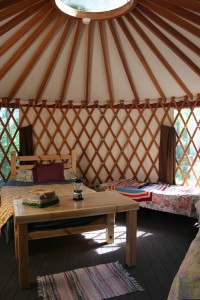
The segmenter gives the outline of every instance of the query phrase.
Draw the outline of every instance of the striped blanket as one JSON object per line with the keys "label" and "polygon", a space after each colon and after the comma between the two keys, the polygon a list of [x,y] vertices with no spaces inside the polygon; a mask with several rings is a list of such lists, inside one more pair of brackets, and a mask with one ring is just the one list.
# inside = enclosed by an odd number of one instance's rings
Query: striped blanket
{"label": "striped blanket", "polygon": [[161,191],[165,190],[165,188],[169,186],[168,184],[160,183],[141,182],[136,180],[126,180],[115,184],[111,185],[111,189],[119,192],[123,195],[131,198],[139,202],[144,201],[151,201],[152,199],[152,192],[156,190],[161,190]]}

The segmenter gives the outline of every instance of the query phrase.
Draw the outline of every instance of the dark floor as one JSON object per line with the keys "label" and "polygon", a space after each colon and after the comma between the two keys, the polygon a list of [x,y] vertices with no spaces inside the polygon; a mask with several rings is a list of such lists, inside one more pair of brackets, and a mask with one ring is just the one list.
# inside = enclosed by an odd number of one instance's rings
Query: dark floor
{"label": "dark floor", "polygon": [[[66,237],[33,241],[29,242],[30,262],[30,272],[31,288],[23,291],[19,291],[18,280],[18,265],[14,253],[14,243],[6,244],[4,240],[0,237],[0,300],[6,300],[17,299],[21,300],[28,299],[39,299],[37,295],[36,279],[37,275],[45,275],[74,269],[82,267],[118,261],[125,266],[125,214],[119,214],[117,218],[117,226],[115,229],[115,244],[107,246],[104,242],[104,231],[81,235],[75,235]],[[129,272],[139,283],[145,291],[114,298],[120,300],[124,299],[145,300],[166,300],[173,279],[186,253],[191,242],[197,233],[197,229],[193,227],[195,220],[187,217],[142,209],[138,213],[137,263],[136,267],[126,268]]]}

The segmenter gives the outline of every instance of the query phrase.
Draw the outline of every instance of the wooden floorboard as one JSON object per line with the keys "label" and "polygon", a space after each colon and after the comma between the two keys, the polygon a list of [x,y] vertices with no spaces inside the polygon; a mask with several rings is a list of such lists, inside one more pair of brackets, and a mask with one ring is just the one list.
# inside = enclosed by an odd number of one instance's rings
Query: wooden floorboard
{"label": "wooden floorboard", "polygon": [[113,298],[117,300],[166,300],[173,279],[188,249],[191,242],[197,233],[197,229],[193,227],[195,220],[187,217],[142,209],[138,213],[137,263],[136,267],[128,268],[125,264],[125,214],[118,215],[116,223],[115,234],[115,243],[111,245],[106,245],[104,231],[100,231],[93,233],[87,233],[83,235],[75,235],[67,237],[33,241],[29,241],[30,267],[30,277],[31,285],[30,289],[21,291],[18,284],[18,264],[15,258],[13,241],[7,245],[4,239],[0,237],[0,299],[13,300],[33,300],[38,299],[36,277],[38,276],[56,273],[99,264],[119,261],[144,289],[145,291]]}

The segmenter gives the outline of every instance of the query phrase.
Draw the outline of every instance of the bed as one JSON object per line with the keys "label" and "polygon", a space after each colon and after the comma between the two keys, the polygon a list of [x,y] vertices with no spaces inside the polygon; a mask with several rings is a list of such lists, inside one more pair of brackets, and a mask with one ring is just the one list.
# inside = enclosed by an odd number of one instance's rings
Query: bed
{"label": "bed", "polygon": [[[54,191],[58,198],[65,195],[71,195],[73,198],[73,181],[76,174],[76,151],[72,150],[70,154],[64,155],[59,154],[53,155],[18,156],[14,150],[11,154],[11,181],[7,182],[1,189],[0,225],[2,235],[5,236],[6,242],[8,242],[14,237],[13,210],[13,200],[24,199],[28,196],[25,195],[32,195],[33,191]],[[84,227],[84,232],[89,231],[108,228],[108,221],[106,216],[95,216],[94,217],[80,218],[69,220],[56,221],[34,224],[30,225],[29,230],[31,239],[44,238],[46,237],[68,235],[69,234],[83,232],[83,225]],[[83,184],[83,194],[94,193],[96,192]]]}
{"label": "bed", "polygon": [[99,189],[100,191],[107,190],[115,190],[126,196],[131,198],[134,200],[139,202],[140,207],[177,214],[184,215],[190,217],[197,218],[197,214],[196,210],[195,205],[200,199],[200,187],[189,187],[184,186],[172,185],[167,184],[158,182],[158,183],[143,182],[133,179],[123,179],[121,180],[113,181],[101,184],[100,183]]}

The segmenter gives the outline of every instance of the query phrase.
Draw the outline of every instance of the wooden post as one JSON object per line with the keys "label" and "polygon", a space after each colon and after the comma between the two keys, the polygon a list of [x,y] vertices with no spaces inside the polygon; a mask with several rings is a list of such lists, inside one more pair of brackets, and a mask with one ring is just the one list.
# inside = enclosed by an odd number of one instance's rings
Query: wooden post
{"label": "wooden post", "polygon": [[115,218],[115,214],[109,214],[106,216],[107,220],[106,223],[107,221],[106,236],[106,242],[109,244],[114,243],[114,230]]}
{"label": "wooden post", "polygon": [[29,288],[29,262],[28,243],[28,235],[27,224],[19,224],[18,227],[18,243],[17,241],[18,248],[19,268],[19,278],[20,288],[23,289]]}
{"label": "wooden post", "polygon": [[132,266],[136,265],[136,241],[137,223],[137,211],[129,211],[127,212],[126,213],[126,263],[128,266]]}
{"label": "wooden post", "polygon": [[76,150],[72,150],[71,152],[71,156],[72,170],[75,176],[76,174]]}
{"label": "wooden post", "polygon": [[18,258],[18,227],[16,223],[15,216],[14,219],[14,234],[15,248],[15,256],[17,260]]}
{"label": "wooden post", "polygon": [[17,152],[13,151],[11,153],[11,176],[12,180],[16,180],[16,153]]}

